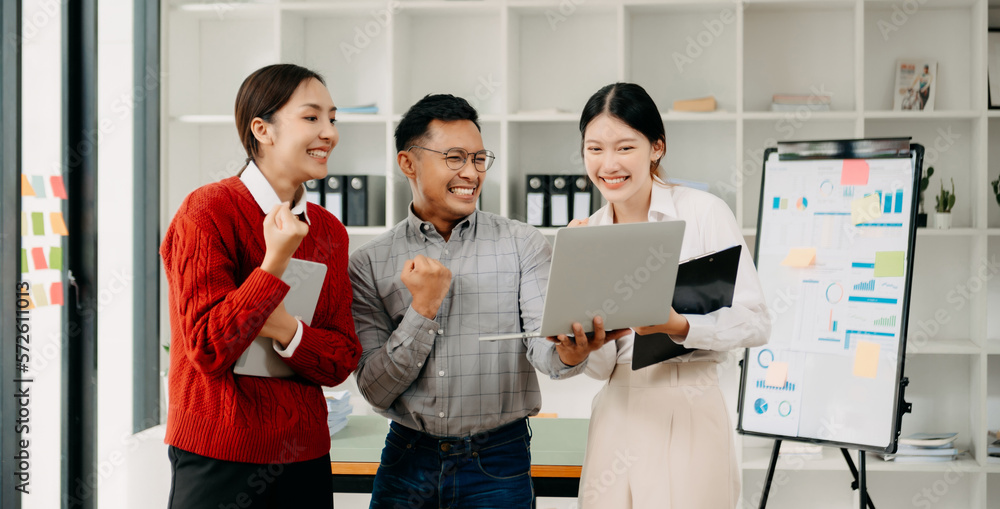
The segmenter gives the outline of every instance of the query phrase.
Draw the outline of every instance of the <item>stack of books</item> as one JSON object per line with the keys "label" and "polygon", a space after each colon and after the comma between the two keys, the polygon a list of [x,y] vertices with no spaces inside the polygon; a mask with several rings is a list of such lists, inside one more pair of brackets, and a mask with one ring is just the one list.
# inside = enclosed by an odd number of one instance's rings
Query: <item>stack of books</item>
{"label": "stack of books", "polygon": [[673,102],[673,106],[667,113],[680,112],[714,112],[717,108],[717,103],[714,95],[700,98],[680,100],[676,100]]}
{"label": "stack of books", "polygon": [[772,98],[771,111],[799,111],[803,110],[810,111],[830,111],[831,99],[831,95],[801,94],[774,94]]}
{"label": "stack of books", "polygon": [[328,412],[328,425],[331,437],[336,433],[346,427],[348,421],[348,417],[354,409],[350,403],[350,391],[339,391],[325,394]]}
{"label": "stack of books", "polygon": [[907,437],[901,438],[898,443],[898,448],[895,454],[883,454],[882,458],[887,461],[904,462],[933,462],[954,461],[960,452],[953,446],[958,433],[917,433]]}

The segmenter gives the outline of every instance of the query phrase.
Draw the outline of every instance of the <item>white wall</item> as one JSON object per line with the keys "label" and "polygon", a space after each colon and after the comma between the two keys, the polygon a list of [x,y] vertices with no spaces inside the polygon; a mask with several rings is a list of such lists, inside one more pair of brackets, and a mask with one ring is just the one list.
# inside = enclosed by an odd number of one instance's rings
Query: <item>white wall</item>
{"label": "white wall", "polygon": [[[22,6],[22,123],[22,173],[28,177],[41,177],[45,182],[52,176],[61,175],[61,104],[57,99],[61,93],[61,3],[57,0],[24,0]],[[30,423],[28,431],[21,438],[29,441],[30,467],[31,476],[28,494],[22,496],[22,507],[26,509],[59,507],[61,446],[60,440],[62,368],[61,306],[47,305],[30,310],[31,337],[29,370],[23,376],[34,381],[27,386],[30,393]],[[44,197],[26,197],[22,199],[22,211],[51,213],[60,211],[63,201],[52,197],[49,185],[42,185]],[[32,248],[41,247],[48,261],[51,246],[60,246],[63,237],[52,234],[46,222],[46,236],[23,235],[21,245],[30,253]],[[53,269],[37,270],[32,266],[30,273],[21,276],[36,288],[49,289],[53,282],[60,281],[61,272]]]}

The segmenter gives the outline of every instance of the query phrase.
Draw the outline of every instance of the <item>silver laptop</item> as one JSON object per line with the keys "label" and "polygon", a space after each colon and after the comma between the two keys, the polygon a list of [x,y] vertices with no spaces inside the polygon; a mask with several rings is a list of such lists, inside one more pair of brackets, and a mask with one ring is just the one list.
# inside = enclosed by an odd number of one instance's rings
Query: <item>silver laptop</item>
{"label": "silver laptop", "polygon": [[[281,279],[291,287],[284,300],[286,310],[307,325],[311,323],[325,279],[327,268],[325,264],[292,258]],[[282,378],[292,376],[296,373],[285,363],[283,359],[274,349],[272,339],[258,335],[248,347],[234,365],[234,373],[239,375]]]}
{"label": "silver laptop", "polygon": [[557,231],[542,317],[541,329],[537,331],[480,337],[481,340],[520,339],[572,333],[572,323],[579,321],[585,332],[592,332],[594,316],[603,317],[605,330],[662,324],[668,321],[677,273],[679,256],[685,228],[685,221],[635,223],[569,228],[561,228]]}

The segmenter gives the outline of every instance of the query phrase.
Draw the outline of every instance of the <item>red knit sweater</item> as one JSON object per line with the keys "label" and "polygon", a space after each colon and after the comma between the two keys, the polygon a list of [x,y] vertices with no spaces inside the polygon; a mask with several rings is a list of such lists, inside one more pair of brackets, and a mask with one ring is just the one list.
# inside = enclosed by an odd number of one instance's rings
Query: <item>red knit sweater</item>
{"label": "red knit sweater", "polygon": [[265,214],[238,176],[196,189],[185,199],[167,231],[161,250],[168,282],[171,335],[168,420],[165,442],[178,448],[215,459],[253,463],[286,463],[314,459],[329,453],[330,445],[326,405],[320,386],[338,386],[356,368],[361,351],[351,313],[352,291],[347,272],[348,240],[345,228],[326,209],[308,203],[310,230],[293,257],[327,264],[328,270],[311,326],[304,326],[301,342],[286,362],[298,375],[283,379],[233,375],[232,367],[290,288],[284,282],[259,268],[266,251],[262,226]]}

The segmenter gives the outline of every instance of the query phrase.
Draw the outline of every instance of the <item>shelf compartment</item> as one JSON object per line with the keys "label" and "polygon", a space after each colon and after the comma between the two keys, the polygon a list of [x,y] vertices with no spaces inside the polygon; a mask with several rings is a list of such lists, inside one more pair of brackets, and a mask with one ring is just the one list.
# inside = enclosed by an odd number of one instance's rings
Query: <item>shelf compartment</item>
{"label": "shelf compartment", "polygon": [[[707,185],[707,191],[723,199],[735,216],[738,183],[733,177],[736,172],[734,167],[736,139],[736,123],[697,123],[675,124],[666,124],[666,152],[661,164],[661,172],[667,179],[681,179]],[[706,146],[708,140],[712,141]]]}
{"label": "shelf compartment", "polygon": [[615,7],[582,5],[564,13],[557,7],[512,8],[509,12],[508,27],[509,32],[508,59],[510,80],[509,113],[535,113],[542,111],[578,112],[582,110],[588,98],[602,87],[619,80],[618,21]]}
{"label": "shelf compartment", "polygon": [[856,109],[855,85],[855,16],[853,3],[822,2],[808,8],[803,5],[780,4],[780,9],[771,4],[746,6],[744,16],[744,111],[770,111],[772,95],[781,93],[831,95],[831,109],[835,111],[852,111]]}
{"label": "shelf compartment", "polygon": [[[383,70],[389,68],[389,49],[391,16],[387,9],[339,9],[334,11],[297,4],[295,10],[282,10],[280,15],[281,47],[281,61],[300,65],[316,71],[323,76],[335,104],[340,108],[374,104],[379,108],[379,114],[385,115],[388,104],[388,81]],[[369,115],[354,115],[360,117]]]}
{"label": "shelf compartment", "polygon": [[508,217],[521,221],[526,221],[526,175],[533,174],[580,176],[586,174],[581,151],[581,139],[577,125],[569,123],[537,122],[509,124],[509,160],[506,167],[509,192],[507,199]]}
{"label": "shelf compartment", "polygon": [[911,292],[910,307],[908,329],[908,342],[915,349],[945,338],[971,338],[970,322],[974,306],[975,288],[969,288],[969,280],[973,272],[968,254],[973,252],[973,239],[956,237],[946,242],[916,240],[916,251],[913,255],[913,277]]}
{"label": "shelf compartment", "polygon": [[509,85],[501,60],[501,16],[499,8],[485,11],[479,10],[468,11],[404,9],[394,20],[393,66],[394,114],[402,114],[427,94],[452,94],[465,99],[481,114],[499,114],[502,110],[502,99]]}
{"label": "shelf compartment", "polygon": [[[211,8],[212,4],[186,5],[183,10],[169,10],[166,39],[171,41],[164,71],[167,90],[168,115],[175,118],[184,115],[232,115],[237,92],[244,79],[257,69],[279,61],[277,25],[274,20],[274,10],[269,5],[235,4],[223,16],[212,10],[191,10],[196,7]],[[241,58],[233,58],[227,49],[231,47],[238,40]]]}
{"label": "shelf compartment", "polygon": [[[1000,233],[1000,204],[997,200],[990,182],[1000,178],[1000,115],[990,117],[987,123],[987,141],[986,145],[987,149],[987,172],[985,186],[987,217],[987,225]],[[990,111],[990,113],[1000,113],[1000,111]]]}
{"label": "shelf compartment", "polygon": [[[975,8],[970,5],[953,5],[937,8],[931,4],[921,4],[915,12],[904,13],[906,19],[901,21],[896,4],[865,2],[864,22],[865,58],[865,105],[868,110],[892,110],[896,75],[895,66],[898,58],[918,58],[938,61],[938,71],[931,86],[935,87],[934,112],[965,112],[971,109],[970,97],[976,96],[972,70],[972,62],[975,45]],[[949,33],[955,37],[927,37],[927,33]]]}
{"label": "shelf compartment", "polygon": [[676,100],[697,98],[714,95],[720,110],[736,112],[738,99],[736,71],[738,31],[737,4],[687,5],[637,6],[627,6],[625,12],[626,54],[626,80],[639,84],[645,88],[661,111],[668,111]]}

